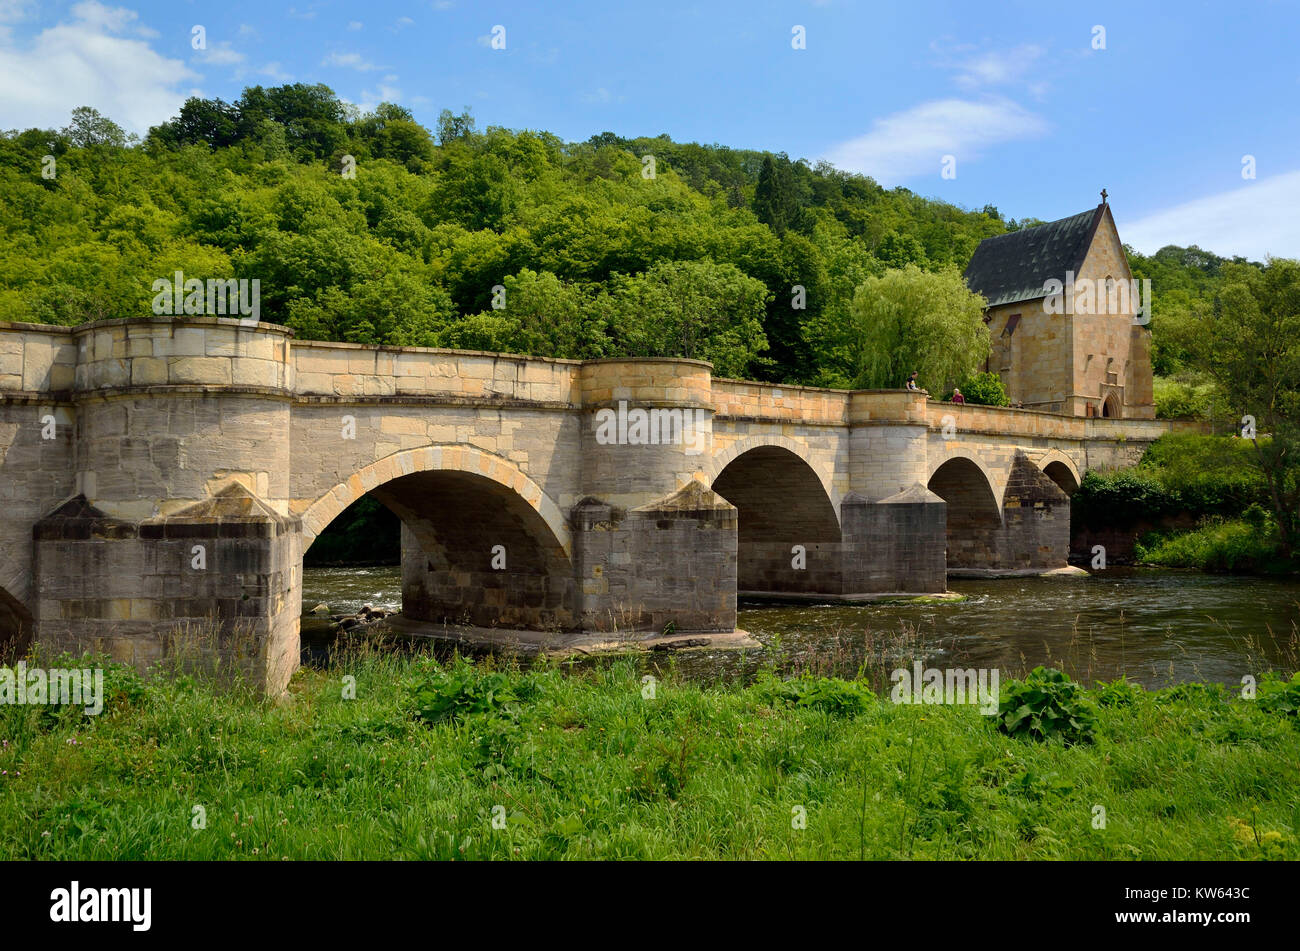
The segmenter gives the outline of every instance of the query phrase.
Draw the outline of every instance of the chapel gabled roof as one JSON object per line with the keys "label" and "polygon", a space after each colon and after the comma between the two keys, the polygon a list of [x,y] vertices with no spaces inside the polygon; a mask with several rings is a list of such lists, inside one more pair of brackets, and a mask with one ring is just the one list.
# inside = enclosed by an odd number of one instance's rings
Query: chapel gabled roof
{"label": "chapel gabled roof", "polygon": [[1043,284],[1052,277],[1064,284],[1067,270],[1078,273],[1108,206],[1103,202],[1094,209],[1049,223],[984,239],[977,248],[964,273],[968,286],[985,297],[989,307],[1044,298],[1047,294]]}

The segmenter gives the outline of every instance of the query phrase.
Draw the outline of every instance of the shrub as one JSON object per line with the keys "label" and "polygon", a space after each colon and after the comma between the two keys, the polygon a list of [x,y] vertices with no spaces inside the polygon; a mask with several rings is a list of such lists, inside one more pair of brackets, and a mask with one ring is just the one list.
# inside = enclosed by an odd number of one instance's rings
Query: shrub
{"label": "shrub", "polygon": [[450,669],[435,671],[408,684],[408,692],[414,702],[416,715],[427,722],[436,722],[450,718],[462,719],[468,714],[495,713],[518,701],[507,675],[499,672],[486,673],[459,657]]}
{"label": "shrub", "polygon": [[1300,716],[1300,670],[1288,680],[1284,680],[1274,675],[1270,674],[1261,679],[1258,690],[1258,702],[1261,709],[1271,713],[1293,717]]}
{"label": "shrub", "polygon": [[1165,435],[1150,445],[1135,468],[1102,473],[1087,473],[1072,500],[1072,527],[1128,529],[1141,522],[1156,524],[1167,518],[1180,515],[1198,519],[1212,516],[1235,517],[1252,510],[1260,528],[1270,502],[1265,483],[1256,465],[1253,445],[1240,439],[1185,433]]}
{"label": "shrub", "polygon": [[1182,511],[1182,501],[1176,492],[1169,491],[1153,476],[1139,470],[1130,469],[1104,473],[1087,472],[1071,500],[1072,518],[1078,523],[1093,529],[1105,527],[1130,527],[1140,521],[1153,521]]}
{"label": "shrub", "polygon": [[1150,532],[1143,535],[1134,546],[1135,557],[1139,562],[1167,567],[1195,568],[1211,572],[1228,573],[1285,573],[1294,569],[1294,564],[1283,557],[1277,534],[1270,521],[1260,524],[1209,516],[1193,531],[1177,533]]}
{"label": "shrub", "polygon": [[[981,405],[1010,406],[1009,396],[1000,375],[992,372],[982,372],[966,378],[957,384],[967,403]],[[949,392],[944,400],[951,400],[953,394]]]}
{"label": "shrub", "polygon": [[1097,701],[1100,706],[1107,707],[1117,707],[1128,706],[1141,698],[1146,692],[1140,684],[1128,681],[1126,675],[1107,683],[1103,682],[1097,685]]}
{"label": "shrub", "polygon": [[1013,680],[1002,686],[998,717],[999,729],[1009,735],[1039,739],[1059,737],[1067,743],[1091,741],[1094,731],[1094,711],[1084,696],[1083,688],[1057,669],[1038,666],[1022,681]]}
{"label": "shrub", "polygon": [[1215,705],[1225,703],[1227,696],[1223,684],[1212,683],[1188,682],[1178,684],[1158,691],[1156,695],[1157,702],[1163,704],[1188,702]]}
{"label": "shrub", "polygon": [[788,680],[783,680],[770,673],[762,674],[752,689],[770,703],[783,702],[796,706],[823,710],[833,716],[852,717],[862,713],[870,700],[874,699],[874,693],[865,684],[834,678],[803,676]]}
{"label": "shrub", "polygon": [[1204,419],[1208,416],[1210,400],[1216,391],[1212,384],[1194,384],[1168,378],[1157,377],[1154,381],[1153,393],[1156,410],[1156,417],[1162,419],[1184,419],[1189,418]]}
{"label": "shrub", "polygon": [[1247,441],[1227,437],[1183,433],[1163,435],[1147,449],[1138,465],[1138,470],[1155,479],[1169,492],[1177,494],[1187,512],[1195,517],[1210,515],[1236,515],[1253,503],[1269,504],[1267,486],[1256,465],[1254,447]]}

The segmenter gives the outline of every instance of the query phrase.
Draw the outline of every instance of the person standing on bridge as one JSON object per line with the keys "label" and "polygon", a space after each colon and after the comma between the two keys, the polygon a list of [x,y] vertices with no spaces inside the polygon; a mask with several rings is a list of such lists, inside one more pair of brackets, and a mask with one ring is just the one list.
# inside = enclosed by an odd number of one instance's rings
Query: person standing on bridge
{"label": "person standing on bridge", "polygon": [[956,404],[963,404],[966,402],[964,397],[959,388],[954,387],[952,398],[952,402]]}

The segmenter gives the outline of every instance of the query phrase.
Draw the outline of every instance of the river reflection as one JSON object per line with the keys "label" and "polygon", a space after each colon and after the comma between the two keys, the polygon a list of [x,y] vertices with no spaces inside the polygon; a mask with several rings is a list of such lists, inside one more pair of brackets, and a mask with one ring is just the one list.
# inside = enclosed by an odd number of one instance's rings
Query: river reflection
{"label": "river reflection", "polygon": [[[1145,569],[1115,569],[1085,578],[953,579],[949,587],[967,598],[960,602],[916,604],[759,606],[742,603],[738,624],[769,648],[747,653],[698,651],[645,658],[648,666],[674,665],[680,672],[706,681],[746,676],[778,655],[783,668],[851,674],[861,667],[877,681],[892,668],[919,658],[932,665],[995,668],[1012,677],[1040,663],[1061,666],[1081,681],[1109,680],[1122,674],[1151,688],[1194,679],[1239,684],[1242,676],[1270,669],[1295,671],[1300,650],[1300,582]],[[366,603],[385,608],[400,608],[400,568],[309,568],[304,571],[304,612],[323,601],[336,613],[352,612]],[[321,633],[304,624],[305,662],[323,656]]]}

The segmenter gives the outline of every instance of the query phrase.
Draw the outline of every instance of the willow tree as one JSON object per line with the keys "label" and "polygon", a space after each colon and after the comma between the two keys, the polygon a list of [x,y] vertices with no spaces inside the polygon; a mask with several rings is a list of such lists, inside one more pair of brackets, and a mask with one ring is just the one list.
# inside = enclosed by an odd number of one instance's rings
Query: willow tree
{"label": "willow tree", "polygon": [[854,385],[859,388],[895,388],[903,386],[913,370],[919,371],[919,385],[937,392],[978,371],[990,353],[990,334],[982,318],[986,303],[984,297],[969,290],[961,274],[952,268],[934,272],[923,271],[913,263],[903,268],[886,270],[882,275],[869,278],[856,288],[850,312],[857,344],[858,367]]}

